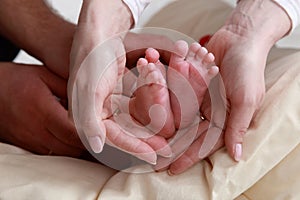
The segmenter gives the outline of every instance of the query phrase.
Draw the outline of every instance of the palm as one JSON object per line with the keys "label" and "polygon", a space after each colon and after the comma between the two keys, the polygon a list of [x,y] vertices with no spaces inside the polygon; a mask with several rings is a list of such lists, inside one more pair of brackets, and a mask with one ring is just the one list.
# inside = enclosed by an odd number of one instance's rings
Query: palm
{"label": "palm", "polygon": [[212,52],[213,52],[216,58],[216,63],[220,68],[220,72],[225,86],[228,111],[228,116],[225,134],[225,141],[226,145],[229,149],[230,154],[233,156],[234,152],[233,145],[234,142],[242,142],[242,137],[248,128],[251,120],[255,112],[259,107],[263,98],[265,89],[264,78],[264,68],[267,56],[265,52],[269,52],[264,48],[265,47],[255,43],[255,41],[238,34],[229,31],[224,28],[216,32],[208,44],[207,48]]}
{"label": "palm", "polygon": [[[122,107],[126,107],[126,97],[123,96],[121,80],[124,74],[126,57],[123,44],[121,38],[113,38],[100,44],[88,54],[81,64],[79,70],[71,80],[69,89],[72,99],[72,115],[76,124],[79,129],[79,133],[85,144],[87,139],[90,146],[95,153],[101,153],[104,143],[106,143],[122,150],[151,163],[155,163],[157,156],[155,150],[165,147],[167,143],[165,139],[156,136],[142,140],[136,136],[140,135],[144,136],[149,134],[146,128],[142,129],[138,126],[133,125],[130,115],[126,110],[122,111]],[[120,114],[117,116],[113,114]]]}
{"label": "palm", "polygon": [[[226,115],[224,135],[225,135],[225,144],[231,157],[237,160],[235,156],[235,148],[234,144],[242,143],[243,135],[246,131],[255,112],[259,107],[264,95],[264,69],[268,50],[266,46],[255,42],[249,37],[247,38],[229,31],[223,27],[218,31],[214,35],[210,40],[206,48],[215,55],[216,64],[220,69],[220,74],[224,84],[227,104],[227,115],[224,111],[222,104],[217,100],[214,107],[210,102],[214,102],[213,98],[209,99],[209,95],[206,96],[201,107],[201,111],[208,120],[212,126],[208,130],[206,134],[202,134],[189,148],[182,156],[170,165],[170,172],[176,174],[181,173],[186,170],[200,160],[199,156],[205,158],[223,146],[224,137],[215,137],[216,133],[219,135],[220,131],[223,127],[224,121],[224,115]],[[202,131],[206,132],[204,126]],[[219,94],[218,90],[215,94]]]}

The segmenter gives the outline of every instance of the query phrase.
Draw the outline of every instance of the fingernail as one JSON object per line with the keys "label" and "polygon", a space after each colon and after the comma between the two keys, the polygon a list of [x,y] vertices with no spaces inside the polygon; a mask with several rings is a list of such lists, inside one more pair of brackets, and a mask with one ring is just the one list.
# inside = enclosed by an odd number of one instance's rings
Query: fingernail
{"label": "fingernail", "polygon": [[174,159],[170,158],[159,157],[157,163],[159,163],[155,165],[154,168],[155,171],[166,171],[169,167],[170,163],[171,164],[173,160]]}
{"label": "fingernail", "polygon": [[156,165],[157,163],[157,158],[156,153],[147,153],[143,154],[137,154],[136,157],[142,160],[147,162],[152,165]]}
{"label": "fingernail", "polygon": [[169,176],[174,176],[175,175],[170,169],[168,170],[167,171],[167,172]]}
{"label": "fingernail", "polygon": [[206,152],[204,152],[204,151],[200,149],[198,156],[201,160],[202,159],[205,158]]}
{"label": "fingernail", "polygon": [[163,157],[167,158],[171,158],[173,155],[172,149],[168,146],[166,146],[162,148],[158,150],[157,149],[157,154]]}
{"label": "fingernail", "polygon": [[205,159],[203,158],[207,157],[208,153],[209,153],[205,147],[204,149],[202,145],[199,151],[198,157],[201,159]]}
{"label": "fingernail", "polygon": [[234,158],[237,162],[241,160],[242,152],[242,144],[236,144],[235,147]]}
{"label": "fingernail", "polygon": [[99,153],[103,150],[103,146],[104,144],[100,138],[101,137],[95,136],[91,137],[89,137],[88,140],[91,147],[93,151],[93,152],[98,153]]}
{"label": "fingernail", "polygon": [[167,171],[168,167],[161,168],[157,169],[154,167],[155,172],[160,172]]}

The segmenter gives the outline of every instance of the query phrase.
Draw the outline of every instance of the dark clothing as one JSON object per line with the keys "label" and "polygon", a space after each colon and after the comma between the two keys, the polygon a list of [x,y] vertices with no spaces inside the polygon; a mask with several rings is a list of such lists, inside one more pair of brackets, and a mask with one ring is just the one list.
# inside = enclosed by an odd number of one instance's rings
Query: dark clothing
{"label": "dark clothing", "polygon": [[20,50],[19,48],[18,48],[12,43],[4,38],[0,36],[0,62],[6,62],[13,61],[15,57],[16,57]]}

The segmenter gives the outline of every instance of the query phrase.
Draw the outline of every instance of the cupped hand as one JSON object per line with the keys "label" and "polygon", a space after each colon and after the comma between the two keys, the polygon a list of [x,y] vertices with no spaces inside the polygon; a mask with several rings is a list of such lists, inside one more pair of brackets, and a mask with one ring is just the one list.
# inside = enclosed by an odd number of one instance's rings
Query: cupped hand
{"label": "cupped hand", "polygon": [[[209,92],[214,93],[210,95],[217,95],[212,97],[207,93],[201,106],[202,116],[197,118],[199,119],[189,127],[183,130],[178,130],[175,137],[171,142],[171,148],[173,153],[173,157],[168,159],[166,158],[160,158],[155,168],[160,171],[167,170],[170,175],[176,175],[182,173],[203,159],[211,155],[222,147],[224,146],[224,131],[215,124],[213,124],[211,120],[213,115],[220,123],[224,123],[224,119],[226,115],[224,108],[224,105],[218,95],[212,91]],[[213,110],[218,110],[223,112],[216,113],[211,111],[213,107]],[[200,151],[200,154],[203,150],[206,153],[203,155],[199,154]],[[213,81],[212,85],[219,82]],[[211,103],[214,101],[216,103]]]}
{"label": "cupped hand", "polygon": [[234,160],[238,161],[242,158],[243,138],[251,123],[251,121],[261,104],[265,93],[264,70],[265,68],[267,55],[269,51],[269,46],[258,42],[254,38],[228,30],[225,26],[214,34],[207,45],[207,49],[215,55],[215,59],[216,64],[220,69],[220,73],[221,77],[218,84],[218,92],[214,89],[210,90],[211,96],[207,95],[201,107],[201,112],[210,125],[197,131],[203,132],[180,157],[174,160],[172,164],[168,167],[171,174],[178,174],[183,172],[195,164],[213,153],[225,145],[229,154]]}
{"label": "cupped hand", "polygon": [[0,136],[1,140],[39,154],[49,154],[79,157],[84,152],[82,143],[77,135],[74,125],[68,118],[67,112],[60,102],[60,100],[66,100],[66,82],[49,71],[43,66],[25,65],[21,65],[10,63],[0,63],[1,90],[0,95],[0,108],[1,112],[0,129]]}
{"label": "cupped hand", "polygon": [[[216,32],[209,42],[207,48],[216,56],[216,63],[220,68],[220,73],[224,83],[226,94],[228,118],[224,127],[225,133],[225,144],[229,154],[234,160],[238,161],[242,158],[243,142],[243,138],[249,127],[252,119],[262,103],[265,92],[265,88],[264,71],[266,63],[267,55],[269,51],[269,45],[264,44],[255,39],[255,34],[244,34],[241,32],[237,32],[225,26]],[[212,119],[216,125],[219,123],[218,119]]]}
{"label": "cupped hand", "polygon": [[[225,142],[229,155],[236,161],[242,160],[243,151],[243,139],[245,134],[250,126],[253,118],[260,107],[264,98],[265,90],[264,70],[265,70],[267,56],[271,48],[276,42],[287,34],[291,29],[291,21],[282,7],[272,1],[264,1],[263,5],[259,2],[243,1],[239,1],[236,7],[227,19],[224,26],[219,29],[212,37],[207,46],[208,50],[214,53],[216,59],[216,63],[220,68],[220,73],[224,82],[226,93],[226,97],[228,108],[228,117],[225,126]],[[212,118],[213,122],[218,125],[218,119]]]}
{"label": "cupped hand", "polygon": [[[71,76],[68,84],[69,99],[71,110],[71,115],[79,132],[82,137],[88,144],[91,148],[93,152],[97,153],[101,152],[105,143],[131,154],[152,164],[156,163],[157,155],[156,150],[167,148],[167,141],[161,137],[149,134],[146,128],[142,128],[138,126],[133,127],[129,124],[133,124],[132,120],[128,121],[130,118],[129,112],[122,112],[122,117],[116,121],[113,114],[122,110],[117,107],[122,103],[118,103],[109,102],[112,96],[119,96],[123,99],[123,92],[122,79],[125,72],[125,68],[126,56],[122,37],[118,36],[102,41],[90,41],[90,46],[84,46],[84,43],[78,41],[84,41],[86,39],[79,31],[75,39],[77,40],[74,44],[72,52],[75,72],[71,71]],[[128,125],[132,127],[131,130],[127,129]]]}

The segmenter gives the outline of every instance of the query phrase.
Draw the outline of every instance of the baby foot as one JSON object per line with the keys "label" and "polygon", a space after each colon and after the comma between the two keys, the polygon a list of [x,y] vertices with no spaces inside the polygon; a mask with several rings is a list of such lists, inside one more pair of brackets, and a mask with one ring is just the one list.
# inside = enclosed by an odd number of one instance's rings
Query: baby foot
{"label": "baby foot", "polygon": [[216,76],[219,70],[217,66],[213,66],[214,56],[198,43],[193,43],[188,49],[188,44],[184,41],[178,41],[175,45],[175,49],[176,53],[172,53],[167,74],[168,80],[167,78],[170,91],[170,99],[176,128],[185,128],[190,124],[194,122],[196,115],[203,100],[205,93],[212,78]]}
{"label": "baby foot", "polygon": [[130,113],[136,120],[142,124],[147,126],[153,133],[157,133],[163,137],[168,138],[172,136],[175,131],[173,116],[171,109],[168,90],[166,82],[165,75],[166,74],[164,65],[158,61],[159,62],[153,63],[149,63],[148,60],[153,61],[158,59],[159,55],[157,51],[153,49],[148,49],[146,52],[146,59],[142,58],[138,60],[137,67],[139,74],[137,84],[137,89],[134,94],[136,95],[130,100]]}

